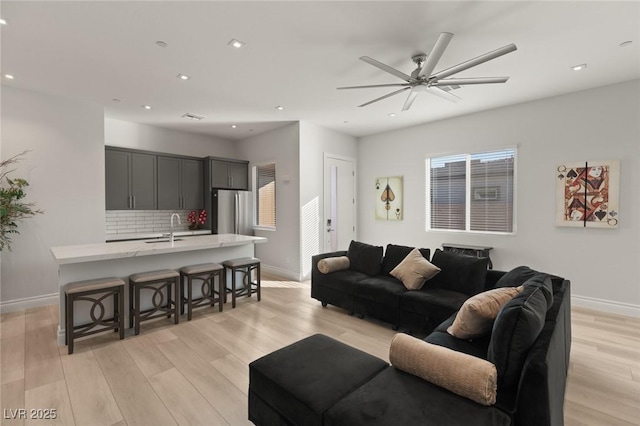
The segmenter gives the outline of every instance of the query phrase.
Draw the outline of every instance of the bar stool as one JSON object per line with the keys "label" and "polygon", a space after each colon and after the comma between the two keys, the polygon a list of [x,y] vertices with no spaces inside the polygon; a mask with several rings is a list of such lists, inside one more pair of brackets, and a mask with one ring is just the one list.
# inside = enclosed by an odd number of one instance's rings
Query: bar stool
{"label": "bar stool", "polygon": [[[207,263],[202,264],[186,266],[180,269],[180,278],[182,299],[180,305],[181,314],[184,314],[184,305],[187,304],[187,313],[189,322],[192,318],[192,309],[207,304],[213,307],[217,300],[219,307],[219,312],[223,312],[223,293],[225,285],[224,274],[224,269],[222,265],[215,263]],[[201,297],[193,299],[193,280],[197,279],[202,281],[201,292]],[[218,277],[218,298],[216,298],[216,292],[214,286],[216,277]],[[184,288],[185,284],[187,285],[186,298]]]}
{"label": "bar stool", "polygon": [[[110,277],[70,283],[65,287],[65,301],[66,323],[65,342],[68,346],[68,354],[72,354],[74,349],[74,339],[112,329],[119,332],[119,338],[124,339],[123,317],[124,313],[124,281],[114,277]],[[74,326],[74,305],[75,301],[85,301],[93,302],[89,312],[92,322],[81,325]],[[106,312],[103,300],[113,296],[113,317],[108,319],[103,318]],[[100,308],[99,316],[95,314],[96,307]],[[102,327],[96,330],[91,330],[97,325]]]}
{"label": "bar stool", "polygon": [[[165,315],[169,318],[173,315],[175,324],[179,323],[178,301],[180,300],[179,272],[172,270],[158,270],[148,272],[133,274],[129,276],[129,308],[130,312],[129,327],[135,327],[135,335],[138,335],[140,331],[140,322],[161,317]],[[142,289],[152,290],[153,294],[151,298],[152,307],[141,312],[140,301],[140,297]],[[175,292],[175,296],[172,300],[172,286]],[[166,289],[166,303],[165,296],[162,291]]]}
{"label": "bar stool", "polygon": [[[232,282],[231,294],[232,296],[232,308],[235,308],[236,304],[236,297],[245,295],[249,297],[254,293],[257,293],[258,302],[261,300],[260,260],[256,258],[241,258],[224,261],[223,264],[226,276],[227,270],[231,270]],[[243,281],[243,287],[240,289],[236,289],[236,272],[241,272],[244,274]],[[256,271],[257,281],[253,283],[251,276],[254,270]]]}

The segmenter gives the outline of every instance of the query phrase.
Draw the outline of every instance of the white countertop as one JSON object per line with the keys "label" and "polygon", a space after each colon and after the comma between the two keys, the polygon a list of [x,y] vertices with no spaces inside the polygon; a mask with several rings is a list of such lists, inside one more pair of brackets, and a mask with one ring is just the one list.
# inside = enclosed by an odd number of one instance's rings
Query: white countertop
{"label": "white countertop", "polygon": [[180,241],[168,242],[157,242],[157,240],[146,240],[155,242],[148,243],[143,240],[77,245],[51,247],[51,251],[57,264],[68,264],[141,256],[210,249],[224,247],[261,243],[267,242],[267,238],[232,234],[210,234],[201,236],[181,237],[176,237]]}
{"label": "white countertop", "polygon": [[[161,232],[150,232],[146,233],[130,233],[110,234],[106,234],[105,239],[107,241],[114,241],[131,240],[144,239],[161,238],[164,234]],[[204,235],[211,235],[211,230],[205,230],[200,230],[178,231],[174,232],[174,235],[179,237],[183,236]],[[164,232],[168,233],[169,231]]]}

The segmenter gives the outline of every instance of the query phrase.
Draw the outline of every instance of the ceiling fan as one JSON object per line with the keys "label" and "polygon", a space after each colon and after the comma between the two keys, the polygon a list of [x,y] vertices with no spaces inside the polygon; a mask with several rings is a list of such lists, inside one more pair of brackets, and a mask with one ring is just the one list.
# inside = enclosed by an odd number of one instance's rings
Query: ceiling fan
{"label": "ceiling fan", "polygon": [[513,43],[433,74],[432,73],[452,38],[453,33],[443,32],[439,37],[429,55],[420,53],[415,55],[411,58],[418,67],[409,75],[367,56],[363,56],[359,59],[376,67],[405,81],[405,83],[400,83],[341,87],[337,90],[383,87],[401,87],[400,89],[358,106],[363,107],[403,92],[409,90],[409,95],[404,104],[402,111],[408,110],[411,106],[419,92],[424,91],[454,102],[462,99],[449,92],[464,85],[475,84],[482,84],[505,83],[509,77],[450,78],[446,78],[453,75],[516,50],[517,46]]}

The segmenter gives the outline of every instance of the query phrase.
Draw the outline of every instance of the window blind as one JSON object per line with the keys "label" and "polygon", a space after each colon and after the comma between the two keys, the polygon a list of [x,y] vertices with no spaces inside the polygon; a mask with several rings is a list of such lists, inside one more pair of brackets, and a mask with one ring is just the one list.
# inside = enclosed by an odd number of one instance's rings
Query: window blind
{"label": "window blind", "polygon": [[466,200],[466,155],[455,155],[446,157],[432,158],[430,162],[430,175],[431,229],[442,229],[465,230]]}
{"label": "window blind", "polygon": [[515,149],[504,150],[430,158],[427,163],[427,179],[429,191],[428,229],[513,233],[514,176],[515,172]]}
{"label": "window blind", "polygon": [[257,190],[256,203],[256,226],[276,227],[276,192],[275,169],[275,164],[271,163],[263,165],[256,166],[256,186]]}

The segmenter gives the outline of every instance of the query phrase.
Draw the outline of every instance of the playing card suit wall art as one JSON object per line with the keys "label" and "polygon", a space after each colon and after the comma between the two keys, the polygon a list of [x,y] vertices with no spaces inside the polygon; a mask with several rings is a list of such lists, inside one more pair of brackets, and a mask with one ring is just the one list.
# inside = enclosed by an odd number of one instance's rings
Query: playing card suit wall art
{"label": "playing card suit wall art", "polygon": [[619,161],[590,161],[586,162],[562,164],[557,167],[556,174],[556,226],[610,228],[617,228],[619,223]]}
{"label": "playing card suit wall art", "polygon": [[403,176],[397,176],[395,177],[380,177],[375,179],[375,218],[378,220],[403,220]]}

